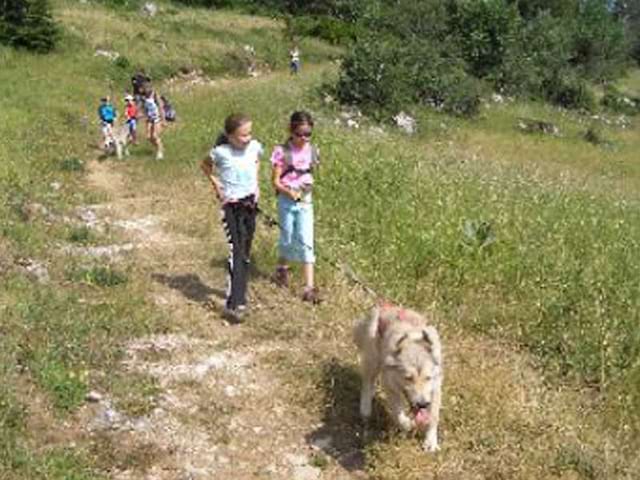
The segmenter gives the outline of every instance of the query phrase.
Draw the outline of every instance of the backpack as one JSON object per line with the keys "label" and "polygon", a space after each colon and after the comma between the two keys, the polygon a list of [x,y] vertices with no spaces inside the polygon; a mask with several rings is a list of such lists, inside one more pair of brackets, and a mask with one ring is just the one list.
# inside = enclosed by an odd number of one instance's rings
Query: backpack
{"label": "backpack", "polygon": [[162,104],[163,111],[165,120],[169,122],[174,122],[176,119],[176,112],[174,108],[165,96],[161,96]]}
{"label": "backpack", "polygon": [[292,172],[296,172],[299,176],[308,173],[313,173],[314,168],[319,165],[320,161],[320,157],[318,149],[315,145],[311,144],[311,156],[312,158],[310,167],[307,169],[296,169],[293,165],[293,161],[290,143],[286,142],[285,144],[281,144],[283,151],[285,163],[285,167],[284,171],[280,174],[280,179],[282,179],[287,175]]}

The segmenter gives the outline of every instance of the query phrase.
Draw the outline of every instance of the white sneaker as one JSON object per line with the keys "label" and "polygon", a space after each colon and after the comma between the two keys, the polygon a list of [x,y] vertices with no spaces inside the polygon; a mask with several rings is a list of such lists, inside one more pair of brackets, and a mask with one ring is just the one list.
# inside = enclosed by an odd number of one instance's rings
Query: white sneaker
{"label": "white sneaker", "polygon": [[162,160],[164,158],[163,153],[162,151],[158,151],[156,156],[156,160]]}

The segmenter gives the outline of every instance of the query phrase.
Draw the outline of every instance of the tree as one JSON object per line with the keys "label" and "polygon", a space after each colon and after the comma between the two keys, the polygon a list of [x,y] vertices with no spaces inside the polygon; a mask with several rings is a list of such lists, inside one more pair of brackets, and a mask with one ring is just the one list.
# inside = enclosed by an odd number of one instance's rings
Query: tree
{"label": "tree", "polygon": [[52,17],[48,0],[0,0],[0,42],[16,47],[20,47],[41,53],[46,53],[54,48],[59,35],[59,30]]}
{"label": "tree", "polygon": [[617,0],[614,5],[614,11],[618,17],[622,19],[629,39],[632,57],[640,64],[640,2],[632,0]]}

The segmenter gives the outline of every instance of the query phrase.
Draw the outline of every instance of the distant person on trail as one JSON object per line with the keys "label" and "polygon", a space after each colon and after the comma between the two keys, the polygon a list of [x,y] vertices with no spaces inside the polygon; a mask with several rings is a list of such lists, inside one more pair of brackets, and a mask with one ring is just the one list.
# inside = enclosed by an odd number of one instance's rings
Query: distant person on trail
{"label": "distant person on trail", "polygon": [[157,102],[155,92],[150,88],[145,88],[144,109],[147,122],[147,136],[149,140],[156,148],[156,159],[161,161],[164,157],[163,154],[163,145],[160,136],[162,128],[162,116],[160,107]]}
{"label": "distant person on trail", "polygon": [[147,76],[141,68],[131,77],[131,81],[134,99],[137,106],[141,109],[144,99],[144,91],[145,85],[151,84],[151,79],[148,75]]}
{"label": "distant person on trail", "polygon": [[137,107],[133,96],[129,94],[125,96],[125,117],[130,139],[132,144],[137,144]]}
{"label": "distant person on trail", "polygon": [[101,125],[101,129],[103,137],[103,147],[105,151],[108,151],[110,147],[115,141],[113,133],[113,127],[117,114],[116,110],[112,104],[109,95],[105,97],[101,98],[101,102],[98,110],[98,114]]}
{"label": "distant person on trail", "polygon": [[250,253],[256,225],[257,206],[259,194],[258,174],[259,170],[259,160],[263,153],[263,146],[256,140],[252,138],[252,121],[248,116],[241,114],[233,114],[226,118],[224,125],[224,133],[219,136],[209,154],[201,163],[201,168],[213,186],[215,196],[222,208],[222,221],[229,245],[227,288],[224,315],[231,323],[239,323],[247,312],[247,300],[246,295],[250,262]]}
{"label": "distant person on trail", "polygon": [[280,229],[278,266],[273,278],[276,284],[282,287],[289,287],[289,268],[287,263],[291,261],[302,263],[305,286],[301,300],[316,304],[321,302],[317,289],[314,285],[314,222],[312,196],[313,179],[313,168],[319,164],[318,149],[310,142],[314,123],[310,114],[303,111],[295,111],[290,118],[289,131],[290,135],[285,143],[274,148],[271,158],[272,168],[272,182],[276,191]]}
{"label": "distant person on trail", "polygon": [[292,48],[289,53],[290,57],[290,70],[291,74],[297,74],[300,69],[300,52],[296,44]]}
{"label": "distant person on trail", "polygon": [[176,122],[176,111],[175,109],[167,97],[162,94],[160,97],[163,115],[166,122]]}

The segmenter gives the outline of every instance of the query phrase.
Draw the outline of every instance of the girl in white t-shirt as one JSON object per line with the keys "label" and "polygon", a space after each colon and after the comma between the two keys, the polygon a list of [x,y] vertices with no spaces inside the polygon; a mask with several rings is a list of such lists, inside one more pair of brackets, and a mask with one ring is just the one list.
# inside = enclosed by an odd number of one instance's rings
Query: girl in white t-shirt
{"label": "girl in white t-shirt", "polygon": [[224,132],[216,141],[208,156],[202,161],[201,168],[213,186],[215,195],[222,207],[222,220],[230,250],[228,260],[228,280],[224,315],[231,321],[236,322],[240,321],[246,312],[247,306],[246,296],[251,247],[256,224],[257,204],[259,193],[258,177],[259,167],[259,160],[263,152],[263,146],[256,140],[252,139],[252,121],[247,115],[235,114],[225,118]]}

